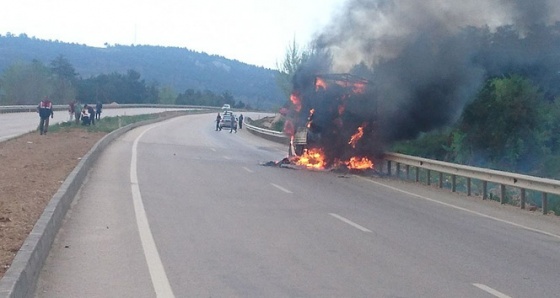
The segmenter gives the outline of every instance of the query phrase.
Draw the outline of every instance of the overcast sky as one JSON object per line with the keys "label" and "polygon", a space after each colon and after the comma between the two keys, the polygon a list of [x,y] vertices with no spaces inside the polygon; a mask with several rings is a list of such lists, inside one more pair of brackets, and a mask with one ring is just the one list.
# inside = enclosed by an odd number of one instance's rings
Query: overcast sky
{"label": "overcast sky", "polygon": [[324,0],[320,1],[304,0],[94,0],[5,0],[1,6],[0,13],[0,34],[5,35],[9,32],[15,35],[25,33],[30,37],[102,47],[105,43],[125,45],[154,45],[180,47],[222,56],[250,64],[270,68],[276,68],[276,62],[281,62],[287,47],[295,37],[298,45],[307,45],[312,39],[313,34],[325,26],[334,12],[340,9],[345,0]]}

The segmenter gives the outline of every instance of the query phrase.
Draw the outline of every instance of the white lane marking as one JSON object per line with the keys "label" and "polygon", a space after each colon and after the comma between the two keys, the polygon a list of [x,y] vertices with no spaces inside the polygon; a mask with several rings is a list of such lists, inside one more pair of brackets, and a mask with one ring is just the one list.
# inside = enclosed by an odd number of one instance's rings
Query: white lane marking
{"label": "white lane marking", "polygon": [[132,196],[138,229],[145,257],[148,267],[154,289],[157,297],[174,297],[173,293],[155,243],[149,224],[143,203],[139,187],[137,173],[137,147],[139,139],[148,131],[157,126],[152,127],[147,129],[136,138],[133,144],[130,171],[130,176]]}
{"label": "white lane marking", "polygon": [[473,287],[474,286],[496,297],[501,298],[511,298],[511,297],[496,290],[483,284],[473,283]]}
{"label": "white lane marking", "polygon": [[211,151],[215,152],[218,151],[214,148],[210,148]]}
{"label": "white lane marking", "polygon": [[271,185],[286,193],[290,193],[289,194],[293,193],[293,192],[287,189],[273,183],[271,183]]}
{"label": "white lane marking", "polygon": [[232,158],[228,156],[224,156],[222,157],[228,160],[231,160]]}
{"label": "white lane marking", "polygon": [[452,208],[483,217],[507,224],[530,231],[539,233],[550,236],[555,238],[560,239],[560,235],[555,234],[534,228],[529,227],[509,221],[494,217],[489,215],[474,211],[461,207],[450,204],[409,192],[400,189],[359,176],[355,176],[365,180],[371,183],[381,186],[403,193],[435,203]]}
{"label": "white lane marking", "polygon": [[356,223],[352,222],[352,221],[341,216],[337,214],[333,213],[328,213],[332,216],[354,227],[364,232],[371,233],[372,231]]}
{"label": "white lane marking", "polygon": [[246,167],[243,167],[243,169],[250,173],[254,173],[254,171]]}

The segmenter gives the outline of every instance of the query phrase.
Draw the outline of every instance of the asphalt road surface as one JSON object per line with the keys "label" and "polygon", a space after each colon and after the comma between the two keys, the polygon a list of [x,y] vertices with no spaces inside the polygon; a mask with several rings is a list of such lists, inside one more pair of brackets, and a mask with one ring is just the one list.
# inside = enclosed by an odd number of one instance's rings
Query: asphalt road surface
{"label": "asphalt road surface", "polygon": [[110,145],[93,168],[68,214],[40,276],[36,297],[444,297],[556,297],[560,294],[560,228],[557,220],[508,207],[431,188],[378,177],[363,177],[327,171],[316,171],[264,166],[265,162],[279,160],[286,156],[287,147],[255,137],[244,129],[234,133],[227,131],[215,132],[214,114],[184,116],[134,129]]}

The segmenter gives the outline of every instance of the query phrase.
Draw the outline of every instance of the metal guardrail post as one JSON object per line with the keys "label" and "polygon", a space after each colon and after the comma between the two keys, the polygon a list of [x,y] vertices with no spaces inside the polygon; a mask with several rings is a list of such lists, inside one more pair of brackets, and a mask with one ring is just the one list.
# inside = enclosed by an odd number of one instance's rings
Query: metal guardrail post
{"label": "metal guardrail post", "polygon": [[452,192],[456,192],[456,180],[457,176],[456,175],[452,175]]}
{"label": "metal guardrail post", "polygon": [[408,165],[406,165],[406,179],[409,180],[410,178],[410,166]]}
{"label": "metal guardrail post", "polygon": [[443,173],[441,172],[439,172],[439,187],[440,189],[443,188]]}
{"label": "metal guardrail post", "polygon": [[467,178],[467,196],[471,196],[471,178],[469,178],[471,177]]}
{"label": "metal guardrail post", "polygon": [[400,177],[400,163],[396,163],[396,175],[399,179]]}
{"label": "metal guardrail post", "polygon": [[526,207],[526,189],[521,189],[521,200],[520,205],[521,203],[521,209],[525,209]]}
{"label": "metal guardrail post", "polygon": [[487,198],[487,181],[483,181],[483,200],[486,200]]}
{"label": "metal guardrail post", "polygon": [[544,215],[546,215],[548,212],[548,200],[547,193],[542,192],[542,210]]}
{"label": "metal guardrail post", "polygon": [[428,186],[431,185],[431,171],[429,170],[427,170],[427,184]]}
{"label": "metal guardrail post", "polygon": [[500,185],[500,202],[501,204],[505,204],[506,200],[506,190],[505,185],[501,184],[503,185]]}
{"label": "metal guardrail post", "polygon": [[387,162],[387,172],[388,176],[391,176],[392,173],[391,168],[392,167],[391,162],[389,159]]}

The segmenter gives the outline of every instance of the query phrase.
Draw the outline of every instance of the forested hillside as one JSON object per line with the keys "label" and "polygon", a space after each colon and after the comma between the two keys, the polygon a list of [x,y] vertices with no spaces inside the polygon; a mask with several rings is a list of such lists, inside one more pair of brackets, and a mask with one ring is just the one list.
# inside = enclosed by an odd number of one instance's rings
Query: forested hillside
{"label": "forested hillside", "polygon": [[232,95],[236,101],[241,101],[254,107],[264,109],[279,106],[285,101],[275,81],[276,71],[250,65],[234,60],[230,60],[223,57],[199,53],[183,48],[151,46],[139,46],[109,45],[104,48],[98,48],[82,45],[36,39],[22,35],[16,36],[8,34],[0,37],[0,74],[16,63],[31,63],[34,59],[46,65],[61,56],[73,66],[79,78],[86,79],[99,75],[117,73],[125,75],[131,70],[137,73],[149,84],[172,90],[177,94],[190,90],[203,92],[209,91],[215,94],[221,94],[225,92]]}

